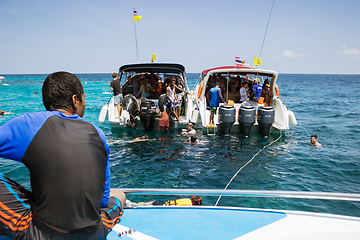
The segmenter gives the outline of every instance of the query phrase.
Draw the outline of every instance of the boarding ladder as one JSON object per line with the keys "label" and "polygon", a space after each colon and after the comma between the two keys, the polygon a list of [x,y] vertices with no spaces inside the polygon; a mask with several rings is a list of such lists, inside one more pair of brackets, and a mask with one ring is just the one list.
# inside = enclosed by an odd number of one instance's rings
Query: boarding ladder
{"label": "boarding ladder", "polygon": [[[217,126],[215,125],[206,125],[207,133],[207,135],[211,135],[215,136],[216,134],[216,130]],[[211,134],[211,130],[213,130],[212,132]]]}

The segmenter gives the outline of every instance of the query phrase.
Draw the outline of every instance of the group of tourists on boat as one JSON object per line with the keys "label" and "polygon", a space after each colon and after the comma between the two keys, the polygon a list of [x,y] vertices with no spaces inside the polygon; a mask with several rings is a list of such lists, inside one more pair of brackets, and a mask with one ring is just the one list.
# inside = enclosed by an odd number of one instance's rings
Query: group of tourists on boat
{"label": "group of tourists on boat", "polygon": [[163,83],[162,78],[159,74],[149,73],[143,73],[132,76],[129,73],[127,76],[127,80],[123,86],[120,85],[120,80],[115,72],[112,74],[113,80],[110,85],[110,89],[114,94],[115,99],[114,103],[117,107],[119,114],[117,118],[120,118],[122,110],[121,106],[123,97],[130,94],[139,99],[158,99],[162,94],[166,94],[166,102],[168,107],[172,112],[173,116],[179,121],[183,121],[180,117],[180,108],[183,101],[181,93],[182,92],[190,93],[188,91],[184,90],[185,86],[184,82],[181,77],[175,76],[167,77]]}
{"label": "group of tourists on boat", "polygon": [[[214,87],[218,82],[221,93],[228,92],[234,102],[242,103],[247,101],[255,105],[256,103],[260,104],[264,104],[266,106],[271,106],[270,89],[270,81],[267,77],[262,85],[260,83],[260,79],[257,77],[251,80],[248,75],[245,76],[235,75],[235,77],[230,78],[230,80],[227,84],[227,79],[219,73],[210,76],[205,92],[206,100],[208,105],[210,105],[210,89]],[[276,95],[279,96],[279,93],[277,85],[275,87]]]}
{"label": "group of tourists on boat", "polygon": [[141,98],[141,97],[153,99],[157,99],[162,94],[166,94],[166,89],[170,84],[172,80],[175,80],[175,85],[178,89],[176,90],[177,93],[181,91],[180,89],[184,89],[185,86],[183,80],[178,76],[167,77],[163,83],[163,77],[158,74],[150,73],[142,73],[135,75],[131,76],[129,73],[127,76],[127,80],[122,88],[124,96],[128,94],[133,94],[137,98]]}

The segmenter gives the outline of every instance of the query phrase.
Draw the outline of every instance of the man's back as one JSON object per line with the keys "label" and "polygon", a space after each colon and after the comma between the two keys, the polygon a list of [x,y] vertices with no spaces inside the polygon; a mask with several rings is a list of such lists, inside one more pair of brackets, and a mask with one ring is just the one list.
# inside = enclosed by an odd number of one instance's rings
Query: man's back
{"label": "man's back", "polygon": [[0,156],[23,162],[29,170],[32,190],[34,194],[34,200],[31,207],[34,217],[50,225],[69,232],[77,231],[82,232],[96,231],[100,223],[100,207],[104,193],[107,159],[107,148],[97,129],[90,123],[83,120],[77,115],[67,117],[59,112],[41,112],[22,115],[4,124],[0,131],[4,139],[12,138],[11,144],[16,146],[7,152],[8,144],[1,143]]}
{"label": "man's back", "polygon": [[218,92],[221,89],[218,87],[214,87],[210,89],[210,107],[219,107],[219,104],[220,100]]}
{"label": "man's back", "polygon": [[115,96],[122,93],[120,85],[120,80],[117,78],[113,80],[110,84],[110,86],[113,90],[113,92],[114,96]]}

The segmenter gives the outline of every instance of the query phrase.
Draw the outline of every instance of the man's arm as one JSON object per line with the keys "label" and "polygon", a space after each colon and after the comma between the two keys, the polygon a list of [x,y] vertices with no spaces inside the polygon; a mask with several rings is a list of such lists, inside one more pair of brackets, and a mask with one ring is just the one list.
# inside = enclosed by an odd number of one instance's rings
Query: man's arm
{"label": "man's arm", "polygon": [[175,88],[179,90],[179,91],[186,92],[188,95],[189,93],[189,92],[183,89],[182,89],[175,85]]}
{"label": "man's arm", "polygon": [[221,88],[218,92],[219,97],[222,102],[224,103],[225,102],[222,96],[221,90]]}
{"label": "man's arm", "polygon": [[113,80],[110,85],[110,91],[113,92],[114,92],[113,85]]}
{"label": "man's arm", "polygon": [[17,161],[21,162],[24,155],[29,145],[33,138],[49,116],[54,114],[51,112],[40,112],[36,113],[25,113],[10,120],[1,126],[0,127],[0,157]]}

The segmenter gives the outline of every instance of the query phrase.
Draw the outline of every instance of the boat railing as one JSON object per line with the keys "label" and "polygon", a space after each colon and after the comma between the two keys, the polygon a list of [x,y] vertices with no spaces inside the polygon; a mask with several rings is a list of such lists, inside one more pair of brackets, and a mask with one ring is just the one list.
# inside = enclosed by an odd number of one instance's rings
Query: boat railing
{"label": "boat railing", "polygon": [[169,189],[147,188],[115,188],[122,190],[127,195],[191,195],[214,196],[226,196],[249,197],[265,197],[288,198],[317,199],[328,200],[356,201],[360,201],[360,194],[352,193],[319,192],[293,191],[286,191],[264,190],[237,190],[225,189],[227,190],[219,189]]}

